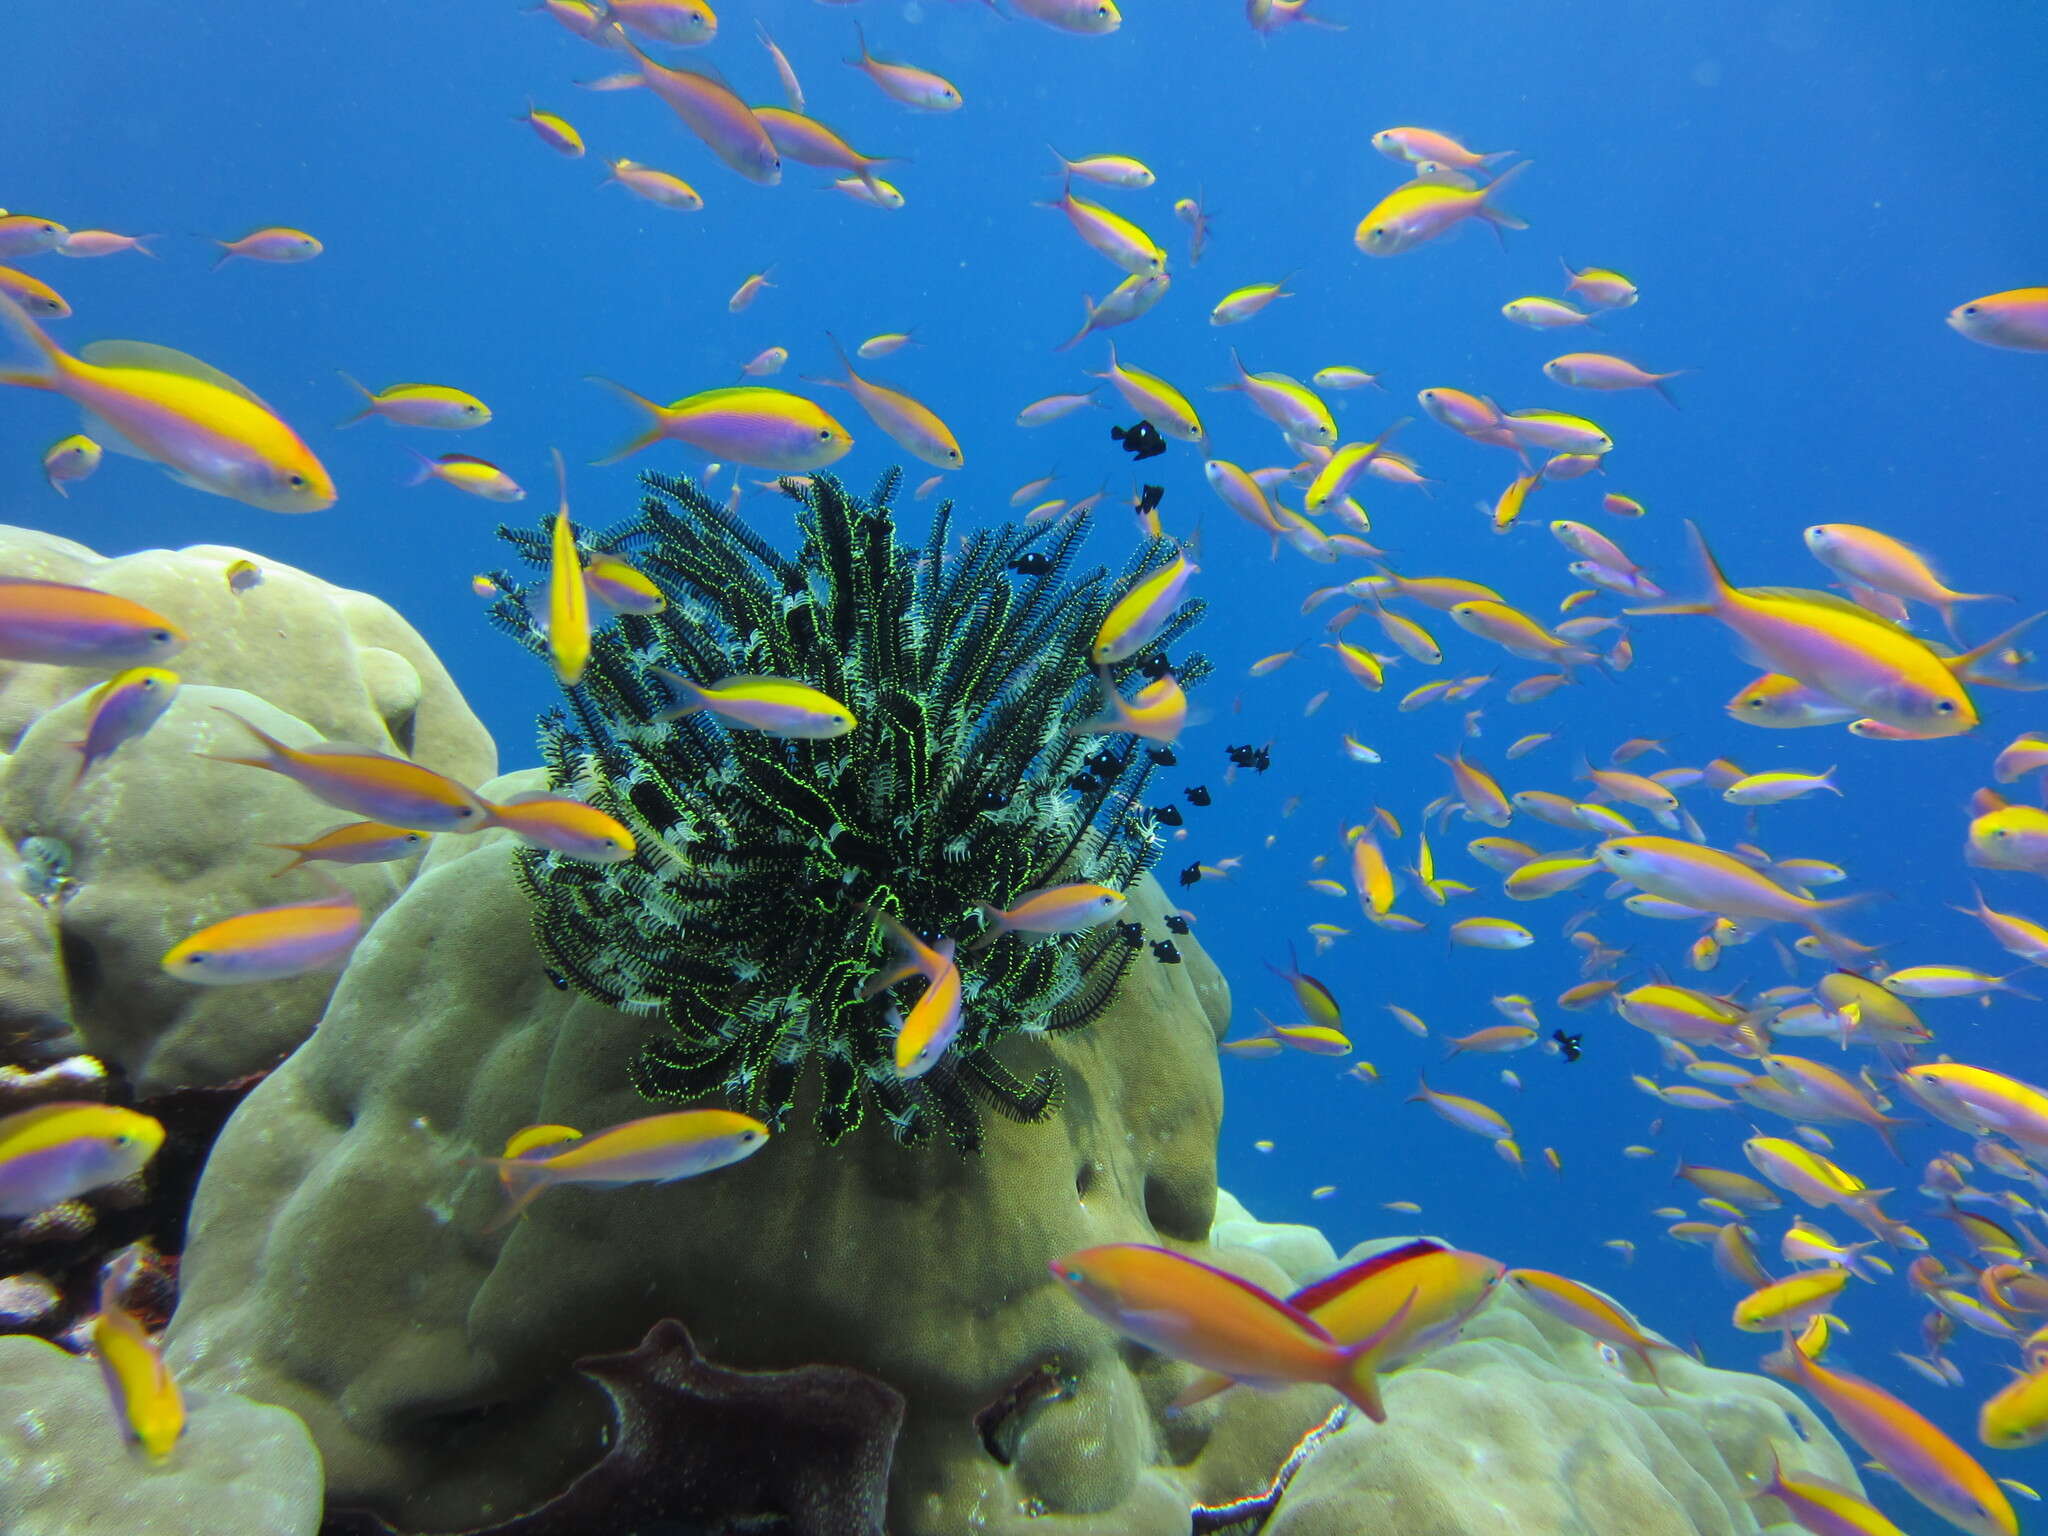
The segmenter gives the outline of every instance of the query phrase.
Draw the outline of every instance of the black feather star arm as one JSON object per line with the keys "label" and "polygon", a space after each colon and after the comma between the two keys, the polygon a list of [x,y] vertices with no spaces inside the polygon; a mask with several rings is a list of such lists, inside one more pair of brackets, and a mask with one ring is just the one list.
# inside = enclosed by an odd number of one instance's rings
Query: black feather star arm
{"label": "black feather star arm", "polygon": [[[1008,524],[960,535],[951,503],[941,505],[921,546],[901,542],[890,505],[903,476],[892,468],[863,500],[830,475],[781,482],[796,504],[800,548],[788,557],[689,480],[649,474],[639,516],[581,536],[582,548],[631,560],[664,594],[663,612],[619,615],[596,633],[586,674],[539,723],[549,783],[621,819],[639,844],[632,862],[600,866],[525,847],[517,861],[541,956],[560,980],[609,1006],[649,1017],[651,1033],[628,1070],[641,1095],[664,1105],[717,1098],[782,1130],[812,1075],[815,1130],[830,1143],[875,1120],[901,1143],[980,1147],[983,1107],[1024,1122],[1058,1113],[1065,1089],[1056,1066],[1020,1078],[989,1049],[1012,1035],[1046,1036],[1086,1027],[1108,1008],[1138,949],[1115,925],[1069,935],[1007,934],[970,948],[993,909],[1054,881],[1088,881],[1127,891],[1159,858],[1162,840],[1141,804],[1153,761],[1130,736],[1085,732],[1103,701],[1088,649],[1115,598],[1175,554],[1167,539],[1143,546],[1120,575],[1071,573],[1088,518],[1034,527]],[[897,1074],[887,998],[865,995],[887,958],[874,913],[889,912],[919,934],[961,941],[962,1025],[945,1057],[913,1080]],[[834,740],[794,740],[727,726],[705,711],[665,720],[677,696],[663,672],[707,683],[738,674],[795,678],[848,705],[859,725]],[[490,620],[538,657],[548,648],[532,615],[543,582],[493,573],[501,590]],[[1106,685],[1122,688],[1188,632],[1202,605],[1185,603],[1145,650],[1111,668]],[[499,529],[520,565],[544,573],[550,548],[546,525]],[[1207,675],[1206,659],[1187,653],[1173,667],[1185,687]],[[915,980],[892,994],[907,1011]]]}

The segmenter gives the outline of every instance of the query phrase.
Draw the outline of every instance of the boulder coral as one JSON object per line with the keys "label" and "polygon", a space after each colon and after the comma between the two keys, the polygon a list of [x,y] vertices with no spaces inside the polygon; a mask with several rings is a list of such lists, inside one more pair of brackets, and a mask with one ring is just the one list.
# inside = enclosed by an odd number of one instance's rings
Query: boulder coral
{"label": "boulder coral", "polygon": [[[552,984],[534,948],[507,838],[494,833],[439,845],[345,971],[321,1031],[251,1095],[223,1135],[200,1191],[168,1357],[182,1379],[280,1403],[304,1416],[328,1462],[331,1508],[366,1507],[400,1530],[487,1530],[546,1505],[604,1457],[612,1411],[572,1366],[590,1357],[630,1355],[666,1316],[682,1320],[705,1358],[728,1371],[853,1367],[904,1397],[886,1517],[891,1536],[951,1536],[963,1530],[1151,1536],[1220,1529],[1233,1500],[1272,1510],[1275,1475],[1337,1404],[1324,1388],[1228,1392],[1184,1416],[1165,1412],[1187,1369],[1113,1339],[1047,1282],[1046,1257],[1102,1240],[1162,1241],[1283,1292],[1333,1260],[1319,1234],[1257,1224],[1214,1186],[1221,1095],[1215,1046],[1229,1012],[1223,979],[1190,941],[1181,966],[1142,963],[1101,1022],[1076,1036],[1005,1041],[1019,1070],[1056,1058],[1071,1088],[1061,1115],[1031,1125],[996,1120],[978,1157],[911,1151],[876,1136],[827,1147],[799,1126],[744,1163],[674,1187],[553,1191],[504,1233],[483,1233],[502,1196],[488,1170],[466,1162],[534,1121],[596,1127],[642,1112],[622,1070],[647,1025]],[[1564,1536],[1582,1531],[1745,1532],[1741,1476],[1771,1434],[1827,1475],[1844,1478],[1848,1464],[1820,1424],[1776,1384],[1679,1361],[1663,1365],[1672,1396],[1610,1364],[1592,1344],[1503,1298],[1455,1344],[1391,1379],[1388,1426],[1352,1423],[1317,1443],[1279,1497],[1269,1530],[1304,1536],[1372,1529],[1379,1536]],[[1148,881],[1132,913],[1154,930],[1168,908]],[[499,797],[538,781],[527,773],[485,787]]]}
{"label": "boulder coral", "polygon": [[[0,889],[0,1026],[44,1059],[86,1049],[108,1060],[144,1095],[226,1081],[274,1066],[315,1024],[334,978],[320,974],[265,988],[196,988],[162,974],[157,961],[177,938],[237,911],[315,896],[332,887],[311,873],[272,879],[288,857],[260,844],[306,840],[345,818],[285,781],[195,756],[242,746],[215,706],[232,709],[295,744],[332,740],[402,754],[470,783],[495,772],[495,748],[424,640],[383,602],[231,548],[211,545],[104,558],[68,539],[0,527],[0,570],[11,576],[78,583],[139,600],[177,622],[192,640],[171,662],[183,684],[169,712],[75,783],[87,694],[107,676],[95,669],[0,662],[0,820],[10,847],[38,838],[67,864],[65,886],[36,902],[13,880]],[[342,871],[338,877],[373,916],[403,888],[413,862]],[[227,567],[248,558],[263,568],[262,582],[238,593],[228,587]]]}

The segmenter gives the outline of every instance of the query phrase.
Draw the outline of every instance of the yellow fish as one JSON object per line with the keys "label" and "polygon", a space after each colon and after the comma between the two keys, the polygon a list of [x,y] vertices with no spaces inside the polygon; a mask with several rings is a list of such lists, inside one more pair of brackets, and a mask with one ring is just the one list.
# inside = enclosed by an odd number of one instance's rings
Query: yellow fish
{"label": "yellow fish", "polygon": [[245,386],[187,354],[147,343],[107,341],[90,344],[74,357],[55,344],[14,300],[0,293],[0,328],[19,356],[0,365],[0,382],[64,395],[87,413],[90,432],[107,447],[154,461],[180,483],[274,512],[314,512],[333,505],[337,492],[326,469],[291,428]]}
{"label": "yellow fish", "polygon": [[779,474],[801,474],[826,467],[844,457],[854,442],[849,432],[822,407],[804,397],[766,386],[736,386],[704,391],[663,406],[612,381],[593,377],[592,381],[612,389],[647,418],[644,430],[595,463],[613,463],[670,437],[711,456]]}
{"label": "yellow fish", "polygon": [[180,979],[204,985],[250,984],[288,978],[341,965],[360,938],[364,927],[362,910],[346,893],[241,913],[201,929],[175,945],[162,957],[162,969]]}
{"label": "yellow fish", "polygon": [[660,721],[680,718],[701,709],[718,715],[730,725],[792,739],[833,739],[854,730],[858,721],[845,706],[816,689],[791,679],[757,676],[733,676],[705,686],[663,668],[651,669],[678,691],[682,702],[656,716]]}
{"label": "yellow fish", "polygon": [[1496,229],[1526,229],[1526,223],[1496,207],[1491,199],[1529,167],[1526,161],[1502,173],[1489,185],[1477,186],[1470,177],[1455,171],[1422,174],[1386,196],[1358,222],[1353,241],[1363,254],[1385,257],[1404,253],[1445,234],[1472,217],[1482,219]]}
{"label": "yellow fish", "polygon": [[132,1250],[111,1267],[102,1282],[99,1314],[91,1321],[90,1338],[123,1437],[139,1445],[152,1462],[163,1462],[174,1448],[184,1428],[185,1412],[178,1387],[161,1356],[160,1347],[138,1320],[119,1303],[121,1295],[138,1262]]}
{"label": "yellow fish", "polygon": [[165,1131],[160,1121],[135,1111],[97,1103],[64,1101],[47,1103],[0,1117],[0,1217],[26,1217],[90,1191],[131,1178],[151,1161],[163,1143]]}
{"label": "yellow fish", "polygon": [[562,495],[552,527],[550,568],[547,593],[548,647],[552,667],[561,686],[574,687],[580,682],[591,655],[591,626],[588,590],[585,583],[582,563],[569,517],[564,463],[558,449],[553,456]]}
{"label": "yellow fish", "polygon": [[[655,1115],[626,1122],[572,1141],[551,1136],[527,1140],[525,1155],[472,1160],[497,1169],[512,1200],[486,1230],[496,1230],[516,1218],[530,1203],[552,1187],[577,1184],[604,1189],[634,1183],[667,1183],[726,1167],[758,1152],[769,1141],[769,1127],[750,1116],[720,1109],[700,1109]],[[564,1148],[547,1156],[534,1155],[550,1145]]]}

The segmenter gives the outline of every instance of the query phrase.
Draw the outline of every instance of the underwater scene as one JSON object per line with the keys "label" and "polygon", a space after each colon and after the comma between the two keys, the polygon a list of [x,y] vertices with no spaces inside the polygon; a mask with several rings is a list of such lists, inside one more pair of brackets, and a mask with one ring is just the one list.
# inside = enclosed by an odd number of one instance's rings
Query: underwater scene
{"label": "underwater scene", "polygon": [[2048,562],[2038,538],[2048,463],[2047,17],[2028,7],[1764,0],[1698,8],[1350,0],[216,0],[202,7],[108,0],[11,14],[0,247],[0,1536],[1927,1536],[2048,1530]]}

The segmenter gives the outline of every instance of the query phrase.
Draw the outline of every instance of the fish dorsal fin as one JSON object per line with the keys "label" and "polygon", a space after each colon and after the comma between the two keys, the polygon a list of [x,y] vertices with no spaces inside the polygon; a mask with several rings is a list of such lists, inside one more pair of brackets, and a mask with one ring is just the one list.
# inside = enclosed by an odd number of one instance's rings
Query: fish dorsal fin
{"label": "fish dorsal fin", "polygon": [[1447,1251],[1447,1245],[1434,1238],[1423,1238],[1400,1244],[1352,1264],[1290,1294],[1286,1299],[1288,1305],[1301,1312],[1309,1314],[1368,1279],[1428,1254]]}
{"label": "fish dorsal fin", "polygon": [[1838,594],[1814,589],[1777,586],[1741,587],[1742,596],[1761,600],[1796,602],[1826,609],[1844,616],[1853,617],[1916,640],[1922,639],[1900,626]]}
{"label": "fish dorsal fin", "polygon": [[105,340],[87,344],[78,354],[81,360],[98,367],[139,369],[196,379],[237,395],[267,411],[271,409],[262,399],[240,382],[197,358],[172,348],[140,341]]}
{"label": "fish dorsal fin", "polygon": [[1454,169],[1438,166],[1433,169],[1421,172],[1411,177],[1409,185],[1430,185],[1451,187],[1466,190],[1474,190],[1477,184],[1472,177]]}

